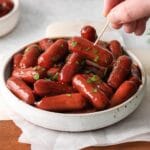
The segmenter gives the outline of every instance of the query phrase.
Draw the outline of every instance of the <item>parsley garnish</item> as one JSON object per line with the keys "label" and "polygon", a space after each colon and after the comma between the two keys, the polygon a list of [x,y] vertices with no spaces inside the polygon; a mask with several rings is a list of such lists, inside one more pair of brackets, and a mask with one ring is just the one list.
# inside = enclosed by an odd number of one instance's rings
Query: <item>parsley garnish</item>
{"label": "parsley garnish", "polygon": [[57,72],[52,78],[53,82],[54,81],[58,80],[59,73]]}
{"label": "parsley garnish", "polygon": [[73,47],[77,46],[77,42],[76,41],[72,41],[71,46]]}
{"label": "parsley garnish", "polygon": [[89,51],[90,49],[88,46],[85,50],[85,51]]}
{"label": "parsley garnish", "polygon": [[93,75],[93,76],[88,78],[87,81],[87,83],[91,83],[95,82],[100,81],[100,79],[97,75]]}
{"label": "parsley garnish", "polygon": [[39,80],[40,76],[39,73],[37,73],[33,75],[34,80]]}
{"label": "parsley garnish", "polygon": [[99,56],[97,56],[94,58],[94,62],[98,62],[99,60]]}
{"label": "parsley garnish", "polygon": [[94,88],[92,92],[94,93],[98,92],[98,89],[96,88]]}

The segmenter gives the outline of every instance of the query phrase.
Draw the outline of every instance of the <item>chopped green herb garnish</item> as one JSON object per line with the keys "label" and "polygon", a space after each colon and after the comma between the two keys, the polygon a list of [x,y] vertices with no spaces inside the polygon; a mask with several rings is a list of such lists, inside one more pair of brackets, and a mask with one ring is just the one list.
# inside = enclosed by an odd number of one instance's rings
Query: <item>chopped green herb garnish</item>
{"label": "chopped green herb garnish", "polygon": [[71,96],[73,95],[71,94],[67,93],[69,94],[65,94],[70,97]]}
{"label": "chopped green herb garnish", "polygon": [[95,82],[100,81],[100,80],[99,76],[95,75],[91,76],[93,77],[89,77],[87,80],[87,83],[91,83]]}
{"label": "chopped green herb garnish", "polygon": [[52,78],[52,80],[56,81],[57,80],[58,80],[59,73],[57,72]]}
{"label": "chopped green herb garnish", "polygon": [[77,42],[76,41],[72,41],[71,46],[73,47],[77,46]]}
{"label": "chopped green herb garnish", "polygon": [[30,47],[27,47],[24,52],[25,53],[27,53],[30,49]]}
{"label": "chopped green herb garnish", "polygon": [[94,58],[94,62],[98,62],[99,60],[99,56],[97,56]]}
{"label": "chopped green herb garnish", "polygon": [[95,49],[93,51],[94,54],[98,54],[99,50]]}
{"label": "chopped green herb garnish", "polygon": [[33,75],[34,80],[39,80],[40,76],[39,73],[37,73]]}
{"label": "chopped green herb garnish", "polygon": [[98,92],[98,89],[96,88],[94,88],[92,92],[94,93]]}
{"label": "chopped green herb garnish", "polygon": [[89,51],[91,49],[89,47],[85,49],[85,51]]}

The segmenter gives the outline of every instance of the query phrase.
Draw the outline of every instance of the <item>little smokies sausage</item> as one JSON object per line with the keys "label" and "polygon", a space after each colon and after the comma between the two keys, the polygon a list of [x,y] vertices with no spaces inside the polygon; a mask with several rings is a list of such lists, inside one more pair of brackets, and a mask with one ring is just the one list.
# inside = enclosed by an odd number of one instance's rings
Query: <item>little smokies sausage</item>
{"label": "little smokies sausage", "polygon": [[10,77],[7,81],[7,83],[6,83],[8,88],[18,97],[25,102],[29,104],[33,104],[35,100],[33,93],[29,86],[27,86],[25,82],[19,79],[14,77]]}
{"label": "little smokies sausage", "polygon": [[91,26],[87,25],[88,26],[84,26],[81,30],[81,37],[82,37],[92,42],[94,42],[96,40],[97,36],[95,28]]}
{"label": "little smokies sausage", "polygon": [[98,89],[94,87],[92,83],[91,83],[89,79],[87,79],[82,75],[76,75],[73,79],[73,85],[85,98],[89,99],[92,104],[96,109],[101,110],[99,109],[104,109],[108,103],[108,101],[109,101],[107,97],[102,91],[98,91]]}
{"label": "little smokies sausage", "polygon": [[19,68],[15,69],[12,73],[12,77],[13,76],[17,78],[19,78],[23,80],[28,83],[33,83],[37,80],[46,76],[46,72],[45,68],[38,66],[34,67],[33,69],[33,67],[22,69],[23,68]]}
{"label": "little smokies sausage", "polygon": [[46,39],[41,39],[43,40],[39,41],[39,43],[38,43],[40,47],[43,51],[47,50],[47,48],[49,48],[53,43],[54,42],[50,39],[48,38],[44,38]]}
{"label": "little smokies sausage", "polygon": [[21,60],[23,56],[21,53],[18,53],[14,55],[13,58],[13,69],[19,68],[20,66],[19,65]]}
{"label": "little smokies sausage", "polygon": [[77,110],[83,109],[84,108],[86,104],[86,100],[81,94],[77,93],[73,94],[66,94],[55,96],[49,97],[45,97],[40,100],[42,101],[37,102],[36,105],[38,108],[46,110],[61,112]]}
{"label": "little smokies sausage", "polygon": [[65,84],[63,84],[59,82],[50,81],[42,79],[39,80],[34,83],[34,90],[37,95],[42,96],[51,95],[55,95],[67,93],[74,93],[75,91],[72,87]]}
{"label": "little smokies sausage", "polygon": [[102,82],[98,84],[97,83],[97,88],[105,93],[105,94],[109,99],[113,94],[113,89],[107,84],[108,83]]}
{"label": "little smokies sausage", "polygon": [[110,64],[111,64],[113,60],[113,56],[112,56],[111,52],[110,52],[107,50],[103,48],[96,45],[93,45],[93,43],[83,38],[79,37],[75,37],[71,38],[68,42],[69,46],[69,50],[70,50],[77,53],[82,56],[88,59],[93,61],[102,66],[106,67]]}
{"label": "little smokies sausage", "polygon": [[42,54],[40,56],[38,59],[38,65],[39,65],[48,69],[51,67],[52,67],[52,65],[61,59],[63,59],[66,54],[68,51],[68,45],[66,40],[60,39],[58,40],[54,43]]}
{"label": "little smokies sausage", "polygon": [[107,73],[108,69],[108,67],[103,67],[89,60],[86,60],[86,64],[84,73],[89,74],[87,73],[92,73],[96,74],[102,78],[104,78]]}
{"label": "little smokies sausage", "polygon": [[117,40],[114,40],[109,43],[109,48],[113,55],[116,60],[119,56],[121,56],[123,52],[122,49],[121,45],[120,44]]}
{"label": "little smokies sausage", "polygon": [[139,78],[135,76],[131,76],[129,79],[129,81],[133,81],[136,85],[138,88],[142,83],[142,82]]}
{"label": "little smokies sausage", "polygon": [[116,62],[112,71],[109,76],[108,80],[107,81],[108,85],[109,85],[115,89],[117,89],[121,84],[128,76],[131,70],[132,59],[131,61],[130,57],[126,56],[127,55],[123,55],[119,57]]}
{"label": "little smokies sausage", "polygon": [[21,61],[20,62],[20,67],[23,68],[34,67],[37,63],[38,58],[41,52],[39,51],[41,51],[39,46],[35,44],[31,45],[25,49],[23,57]]}
{"label": "little smokies sausage", "polygon": [[82,59],[83,58],[76,53],[72,53],[67,62],[62,69],[60,73],[59,80],[60,81],[64,83],[68,83],[72,81],[72,77],[78,72],[81,65]]}
{"label": "little smokies sausage", "polygon": [[123,102],[129,98],[134,94],[135,94],[138,88],[134,82],[132,81],[126,80],[128,81],[125,81],[122,83],[114,94],[110,102],[110,106],[112,107],[122,103]]}

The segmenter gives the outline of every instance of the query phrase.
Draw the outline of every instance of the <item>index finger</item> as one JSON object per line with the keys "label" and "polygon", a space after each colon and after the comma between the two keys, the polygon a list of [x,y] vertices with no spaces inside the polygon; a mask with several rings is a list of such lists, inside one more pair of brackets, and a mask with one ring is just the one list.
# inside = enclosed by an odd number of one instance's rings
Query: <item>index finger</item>
{"label": "index finger", "polygon": [[104,4],[103,13],[104,16],[107,16],[111,9],[117,5],[118,4],[122,2],[123,1],[125,0],[104,0]]}

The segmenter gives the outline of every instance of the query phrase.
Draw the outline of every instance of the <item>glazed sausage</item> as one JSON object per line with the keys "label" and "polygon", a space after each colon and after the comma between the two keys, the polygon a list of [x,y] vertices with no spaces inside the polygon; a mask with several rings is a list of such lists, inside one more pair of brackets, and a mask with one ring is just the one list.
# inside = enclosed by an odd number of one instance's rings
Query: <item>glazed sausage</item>
{"label": "glazed sausage", "polygon": [[96,42],[95,41],[97,38],[96,30],[91,26],[87,25],[89,26],[84,26],[81,30],[81,37],[82,37],[92,42]]}
{"label": "glazed sausage", "polygon": [[34,44],[32,45],[31,45],[25,49],[23,57],[21,61],[20,62],[20,67],[23,68],[33,67],[37,64],[37,60],[39,56],[41,53],[40,47],[38,45]]}
{"label": "glazed sausage", "polygon": [[42,101],[37,102],[36,105],[38,108],[46,110],[62,112],[68,111],[79,110],[84,108],[86,104],[86,100],[81,94],[77,93],[73,94],[66,94],[55,96],[49,97],[45,97],[40,100]]}
{"label": "glazed sausage", "polygon": [[82,56],[88,59],[93,61],[102,66],[106,67],[110,64],[112,63],[113,59],[113,57],[111,53],[105,49],[96,45],[94,47],[93,43],[83,38],[79,37],[75,37],[71,38],[68,42],[69,46],[69,50],[70,50],[77,53]]}
{"label": "glazed sausage", "polygon": [[136,85],[138,88],[142,83],[142,82],[139,78],[135,76],[131,76],[129,79],[129,81],[133,81]]}
{"label": "glazed sausage", "polygon": [[86,98],[90,100],[90,101],[96,109],[101,110],[99,109],[104,109],[108,103],[108,99],[106,95],[101,91],[98,91],[97,88],[94,87],[92,83],[88,82],[88,78],[87,80],[83,75],[78,75],[80,74],[76,75],[73,79],[73,86]]}
{"label": "glazed sausage", "polygon": [[7,83],[6,83],[8,88],[17,96],[23,101],[29,104],[33,104],[35,100],[33,93],[29,86],[27,86],[25,82],[19,79],[14,77],[10,77],[7,81]]}
{"label": "glazed sausage", "polygon": [[76,53],[72,53],[67,62],[62,69],[60,73],[60,76],[59,81],[64,82],[62,83],[67,83],[71,82],[74,75],[78,72],[81,65],[82,59],[83,58]]}
{"label": "glazed sausage", "polygon": [[18,53],[14,55],[13,58],[13,69],[19,68],[20,66],[20,62],[23,56],[22,53]]}
{"label": "glazed sausage", "polygon": [[51,67],[52,67],[52,65],[61,59],[63,59],[66,54],[67,54],[68,50],[68,45],[66,40],[60,39],[58,40],[53,44],[42,54],[40,56],[38,59],[38,65],[44,67],[48,69]]}
{"label": "glazed sausage", "polygon": [[37,95],[42,96],[51,95],[55,95],[67,93],[74,93],[75,91],[72,87],[67,85],[68,84],[63,84],[59,82],[50,81],[42,79],[39,80],[34,83],[34,90]]}
{"label": "glazed sausage", "polygon": [[111,97],[113,94],[113,90],[107,83],[103,82],[97,84],[97,88],[105,93],[105,94],[108,98],[112,98]]}
{"label": "glazed sausage", "polygon": [[83,73],[89,74],[87,73],[92,73],[96,74],[102,78],[104,78],[106,76],[108,69],[109,68],[100,66],[97,64],[89,60],[86,60],[85,72]]}
{"label": "glazed sausage", "polygon": [[123,52],[122,49],[121,45],[120,44],[117,40],[114,40],[109,43],[109,48],[113,55],[114,59],[116,59],[120,56],[121,56]]}
{"label": "glazed sausage", "polygon": [[107,81],[108,85],[109,85],[115,89],[117,89],[121,84],[128,76],[131,70],[131,67],[132,61],[129,56],[123,55],[119,57],[116,62],[112,71],[109,76],[108,80]]}
{"label": "glazed sausage", "polygon": [[44,38],[46,39],[41,39],[43,40],[39,41],[38,45],[39,43],[40,48],[44,51],[48,49],[53,43],[54,42],[50,39],[48,38]]}
{"label": "glazed sausage", "polygon": [[129,98],[136,93],[136,92],[138,88],[134,82],[132,81],[124,81],[119,87],[114,94],[110,102],[110,106],[112,107],[122,103],[123,102]]}
{"label": "glazed sausage", "polygon": [[22,68],[18,68],[13,71],[12,74],[13,77],[19,78],[23,80],[28,83],[33,83],[37,80],[41,78],[44,78],[46,76],[46,72],[45,68],[38,66],[34,67],[31,67],[23,69]]}

